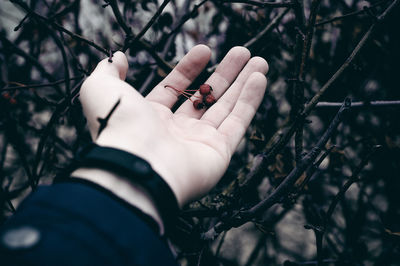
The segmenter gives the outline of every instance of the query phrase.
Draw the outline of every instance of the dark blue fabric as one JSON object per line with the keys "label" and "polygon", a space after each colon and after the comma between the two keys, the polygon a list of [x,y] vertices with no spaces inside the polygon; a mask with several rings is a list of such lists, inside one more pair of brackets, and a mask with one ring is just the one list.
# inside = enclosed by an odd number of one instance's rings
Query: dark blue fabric
{"label": "dark blue fabric", "polygon": [[7,265],[96,265],[178,265],[166,244],[141,216],[105,192],[83,183],[60,183],[50,186],[41,186],[21,204],[17,212],[1,228],[0,236],[11,229],[26,226],[38,229],[40,236],[39,242],[31,247],[19,250],[11,250],[3,243],[0,249],[0,265]]}

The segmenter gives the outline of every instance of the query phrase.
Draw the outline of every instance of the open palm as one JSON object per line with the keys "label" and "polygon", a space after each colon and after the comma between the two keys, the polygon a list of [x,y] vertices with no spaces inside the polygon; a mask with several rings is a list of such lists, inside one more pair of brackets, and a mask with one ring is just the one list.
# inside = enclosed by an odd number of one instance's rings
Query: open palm
{"label": "open palm", "polygon": [[[208,109],[196,110],[188,99],[172,114],[171,107],[177,102],[179,91],[187,89],[208,63],[210,56],[210,49],[203,45],[197,45],[185,56],[168,76],[155,87],[145,98],[124,81],[128,66],[125,55],[119,51],[114,55],[112,64],[103,59],[82,86],[80,97],[92,136],[99,145],[115,147],[135,154],[147,160],[172,188],[181,206],[211,189],[223,175],[236,148],[243,136],[263,97],[266,85],[265,73],[269,70],[265,60],[259,57],[250,58],[248,50],[242,47],[235,47],[230,50],[206,83],[212,86],[217,102]],[[104,118],[119,99],[120,103],[110,119],[106,128],[97,136],[99,124],[96,118]],[[164,85],[173,86],[175,90]]]}

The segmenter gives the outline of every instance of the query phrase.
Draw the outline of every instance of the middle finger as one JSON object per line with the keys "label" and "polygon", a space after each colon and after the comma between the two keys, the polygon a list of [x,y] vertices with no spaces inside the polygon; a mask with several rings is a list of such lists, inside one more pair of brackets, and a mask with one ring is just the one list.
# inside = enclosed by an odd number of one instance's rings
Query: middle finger
{"label": "middle finger", "polygon": [[[246,64],[250,58],[250,52],[246,48],[242,47],[234,47],[228,52],[216,69],[214,73],[210,76],[206,82],[206,84],[210,85],[213,89],[212,94],[217,99],[226,91],[236,78],[240,72]],[[176,114],[184,114],[187,116],[195,118],[200,118],[206,110],[203,109],[197,110],[193,107],[193,103],[189,100],[187,100],[177,109]],[[197,91],[195,95],[200,95]],[[197,99],[194,96],[193,99]]]}

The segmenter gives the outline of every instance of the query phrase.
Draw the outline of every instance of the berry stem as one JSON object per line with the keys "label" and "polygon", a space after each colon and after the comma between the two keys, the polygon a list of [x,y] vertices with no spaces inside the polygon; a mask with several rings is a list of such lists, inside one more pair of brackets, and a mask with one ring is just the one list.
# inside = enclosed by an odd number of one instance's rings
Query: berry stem
{"label": "berry stem", "polygon": [[201,98],[201,96],[199,96],[191,94],[188,92],[186,91],[198,91],[196,90],[185,90],[185,91],[177,89],[172,86],[168,85],[163,86],[166,88],[167,88],[167,87],[172,89],[176,91],[188,99],[193,102],[194,101],[190,98],[192,97]]}

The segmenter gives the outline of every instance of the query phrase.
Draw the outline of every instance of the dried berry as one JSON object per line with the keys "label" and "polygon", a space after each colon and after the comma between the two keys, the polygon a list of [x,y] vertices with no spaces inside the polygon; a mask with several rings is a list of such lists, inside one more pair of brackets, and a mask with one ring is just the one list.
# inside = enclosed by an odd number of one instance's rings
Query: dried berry
{"label": "dried berry", "polygon": [[199,88],[199,90],[200,94],[205,96],[211,93],[212,89],[212,87],[210,85],[206,84],[202,84]]}
{"label": "dried berry", "polygon": [[204,103],[202,101],[198,100],[194,100],[193,103],[194,108],[197,110],[199,110],[203,108],[204,107]]}
{"label": "dried berry", "polygon": [[212,95],[210,94],[208,95],[203,98],[203,102],[205,106],[209,107],[213,105],[216,101],[215,97]]}
{"label": "dried berry", "polygon": [[[211,94],[212,88],[210,85],[206,84],[202,84],[197,90],[180,90],[173,87],[174,86],[167,85],[163,86],[166,88],[170,88],[176,91],[180,95],[184,96],[185,97],[192,102],[195,109],[198,110],[202,109],[205,107],[209,107],[215,103],[216,101],[215,97]],[[196,92],[199,91],[201,95],[194,95],[188,92]],[[195,100],[191,99],[193,98],[198,98]]]}

